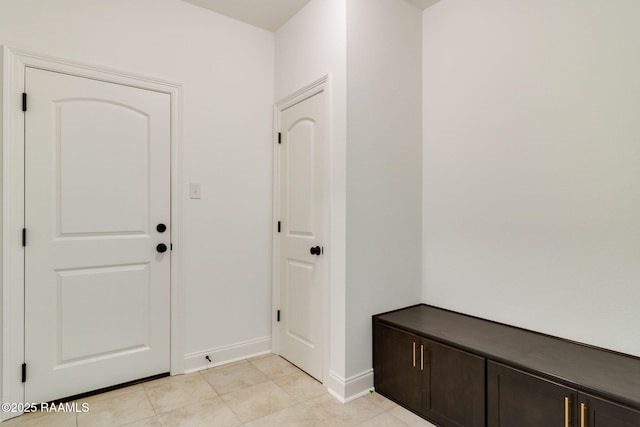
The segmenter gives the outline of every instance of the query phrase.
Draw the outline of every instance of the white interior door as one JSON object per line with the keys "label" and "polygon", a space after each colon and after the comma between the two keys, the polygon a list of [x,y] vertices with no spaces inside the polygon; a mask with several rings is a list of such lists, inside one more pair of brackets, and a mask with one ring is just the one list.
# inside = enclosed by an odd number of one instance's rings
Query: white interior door
{"label": "white interior door", "polygon": [[325,92],[320,92],[286,109],[281,112],[280,177],[279,189],[281,226],[279,255],[280,313],[279,332],[280,351],[283,356],[319,380],[323,381],[323,320],[324,282],[326,278],[326,257],[324,253],[325,227],[324,151],[326,142],[325,122],[323,114]]}
{"label": "white interior door", "polygon": [[[27,67],[24,80],[29,104],[25,117],[25,225],[27,232],[25,252],[25,361],[27,365],[25,402],[49,401],[169,371],[170,367],[170,98],[168,94]],[[169,248],[163,254],[156,249],[161,242]],[[158,223],[167,226],[164,232],[159,232]]]}

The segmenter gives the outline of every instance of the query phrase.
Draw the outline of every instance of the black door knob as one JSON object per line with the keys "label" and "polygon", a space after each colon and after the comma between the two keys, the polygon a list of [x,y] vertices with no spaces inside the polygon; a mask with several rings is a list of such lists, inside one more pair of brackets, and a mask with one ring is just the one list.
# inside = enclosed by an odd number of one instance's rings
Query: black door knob
{"label": "black door knob", "polygon": [[318,257],[321,253],[321,251],[322,251],[320,246],[315,246],[310,249],[310,253],[313,255],[318,255]]}
{"label": "black door knob", "polygon": [[159,223],[156,228],[157,232],[161,233],[165,232],[167,228],[165,224]]}
{"label": "black door knob", "polygon": [[162,253],[166,252],[167,250],[167,246],[165,244],[161,243],[156,246],[156,248],[157,252]]}

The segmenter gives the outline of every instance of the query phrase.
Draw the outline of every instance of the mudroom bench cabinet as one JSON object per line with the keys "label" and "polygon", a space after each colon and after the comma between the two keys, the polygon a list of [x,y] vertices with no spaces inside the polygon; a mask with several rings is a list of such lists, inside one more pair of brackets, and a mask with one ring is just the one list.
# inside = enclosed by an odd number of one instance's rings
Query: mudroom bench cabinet
{"label": "mudroom bench cabinet", "polygon": [[464,427],[640,427],[640,358],[626,355],[422,304],[373,316],[373,358],[375,391],[438,425]]}

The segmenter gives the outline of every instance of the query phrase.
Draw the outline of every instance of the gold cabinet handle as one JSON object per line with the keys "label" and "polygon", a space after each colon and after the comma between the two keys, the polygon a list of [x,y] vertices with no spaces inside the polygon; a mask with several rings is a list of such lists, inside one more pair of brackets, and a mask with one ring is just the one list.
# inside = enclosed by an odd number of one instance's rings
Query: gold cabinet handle
{"label": "gold cabinet handle", "polygon": [[424,347],[425,346],[421,345],[421,370],[424,370]]}
{"label": "gold cabinet handle", "polygon": [[569,402],[569,397],[565,397],[564,400],[565,414],[564,420],[565,418],[565,427],[569,427],[569,406],[570,400]]}
{"label": "gold cabinet handle", "polygon": [[416,365],[416,342],[413,342],[413,366],[415,369]]}
{"label": "gold cabinet handle", "polygon": [[580,405],[581,419],[580,425],[581,427],[585,427],[586,419],[586,405],[585,403],[581,403]]}

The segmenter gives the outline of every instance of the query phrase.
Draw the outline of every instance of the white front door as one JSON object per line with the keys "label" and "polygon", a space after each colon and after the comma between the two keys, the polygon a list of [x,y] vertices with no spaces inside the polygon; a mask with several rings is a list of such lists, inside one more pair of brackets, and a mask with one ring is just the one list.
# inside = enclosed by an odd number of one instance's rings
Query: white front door
{"label": "white front door", "polygon": [[28,109],[25,115],[25,361],[27,367],[25,402],[44,402],[94,390],[170,371],[170,94],[32,68],[26,68],[25,90],[28,94]]}
{"label": "white front door", "polygon": [[281,138],[279,162],[280,225],[279,250],[280,321],[278,325],[281,355],[317,379],[323,381],[323,312],[325,271],[327,261],[324,244],[326,237],[325,223],[324,152],[326,148],[326,127],[323,115],[325,97],[324,90],[281,111]]}

